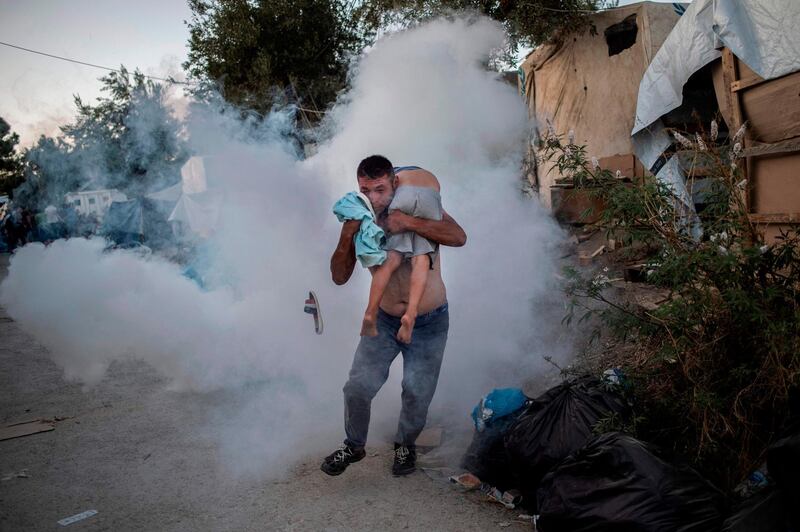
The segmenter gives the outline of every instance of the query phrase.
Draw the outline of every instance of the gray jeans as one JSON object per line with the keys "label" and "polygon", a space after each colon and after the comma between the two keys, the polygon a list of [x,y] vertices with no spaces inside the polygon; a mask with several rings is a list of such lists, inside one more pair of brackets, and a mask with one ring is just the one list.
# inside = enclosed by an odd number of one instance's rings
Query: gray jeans
{"label": "gray jeans", "polygon": [[449,318],[448,307],[446,303],[440,307],[416,318],[411,344],[400,343],[396,338],[401,319],[380,311],[377,319],[378,337],[362,337],[355,354],[348,380],[344,387],[346,444],[353,447],[364,447],[367,439],[371,401],[388,378],[390,366],[399,352],[403,355],[402,405],[395,442],[412,446],[423,429],[426,421],[428,409],[436,388],[449,328]]}

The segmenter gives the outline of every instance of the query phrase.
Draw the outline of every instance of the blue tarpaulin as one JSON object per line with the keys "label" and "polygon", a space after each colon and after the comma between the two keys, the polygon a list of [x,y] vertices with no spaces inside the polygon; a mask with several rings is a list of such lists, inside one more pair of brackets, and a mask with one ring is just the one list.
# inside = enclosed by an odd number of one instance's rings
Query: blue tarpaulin
{"label": "blue tarpaulin", "polygon": [[156,244],[170,238],[171,230],[163,213],[159,211],[153,201],[143,198],[137,198],[131,200],[112,203],[104,218],[100,232],[105,236],[117,244],[122,245],[147,242]]}

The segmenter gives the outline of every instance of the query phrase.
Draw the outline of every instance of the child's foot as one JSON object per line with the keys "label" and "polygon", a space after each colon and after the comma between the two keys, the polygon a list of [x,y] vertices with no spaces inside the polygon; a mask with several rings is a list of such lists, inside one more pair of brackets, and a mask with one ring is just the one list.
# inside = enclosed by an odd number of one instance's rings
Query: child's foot
{"label": "child's foot", "polygon": [[376,317],[369,315],[365,315],[362,324],[362,328],[360,334],[361,336],[365,336],[372,337],[378,336],[378,332],[376,322]]}
{"label": "child's foot", "polygon": [[406,313],[401,318],[401,326],[397,334],[397,338],[400,342],[408,344],[411,342],[413,329],[414,328],[416,316]]}

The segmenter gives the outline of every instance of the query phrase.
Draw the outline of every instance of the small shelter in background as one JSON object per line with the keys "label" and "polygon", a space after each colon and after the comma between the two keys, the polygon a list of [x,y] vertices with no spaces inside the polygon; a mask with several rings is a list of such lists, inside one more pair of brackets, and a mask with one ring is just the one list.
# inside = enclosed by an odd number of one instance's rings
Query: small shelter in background
{"label": "small shelter in background", "polygon": [[181,180],[177,183],[142,197],[129,200],[115,201],[111,204],[99,232],[119,245],[146,244],[151,247],[160,247],[173,242],[176,236],[183,237],[187,231],[200,236],[208,236],[213,226],[211,220],[216,224],[216,211],[209,215],[200,205],[204,205],[203,201],[212,202],[207,197],[204,163],[202,157],[191,157],[181,169]]}
{"label": "small shelter in background", "polygon": [[171,230],[164,215],[152,200],[140,197],[126,201],[112,203],[107,212],[99,232],[118,245],[127,246],[137,244],[144,244],[156,248],[166,245],[171,239]]}
{"label": "small shelter in background", "polygon": [[[671,184],[679,197],[684,196],[696,204],[702,203],[703,173],[682,164],[680,149],[666,130],[670,127],[690,128],[700,126],[707,130],[711,119],[718,112],[724,120],[724,134],[732,134],[747,122],[741,170],[746,180],[743,195],[752,221],[760,226],[767,241],[773,240],[780,232],[800,225],[800,188],[797,183],[800,166],[800,3],[796,0],[761,0],[754,2],[735,0],[694,0],[668,37],[644,74],[638,94],[638,102],[632,135],[637,155],[651,173]],[[693,119],[688,115],[699,110]]]}
{"label": "small shelter in background", "polygon": [[[612,170],[619,170],[628,177],[642,176],[644,170],[635,157],[631,133],[633,127],[640,82],[646,69],[678,20],[684,8],[679,4],[643,2],[604,11],[590,15],[595,31],[563,36],[559,42],[542,45],[533,50],[522,64],[520,75],[521,91],[528,105],[529,115],[535,122],[538,133],[551,126],[557,134],[565,135],[571,130],[575,132],[575,143],[586,145],[589,154],[598,158],[602,167]],[[566,205],[562,205],[567,185],[558,183],[559,176],[552,163],[543,161],[531,168],[528,178],[544,204],[553,209],[557,217],[575,218],[586,205],[578,205],[569,213]]]}
{"label": "small shelter in background", "polygon": [[207,189],[207,182],[204,157],[194,156],[189,159],[181,169],[182,180],[177,184],[147,195],[148,199],[157,203],[165,214],[167,220],[172,226],[174,235],[179,238],[189,238],[196,237],[207,238],[213,234],[219,218],[220,198],[218,194]]}
{"label": "small shelter in background", "polygon": [[67,193],[65,196],[66,203],[75,209],[78,214],[86,216],[94,216],[101,221],[113,202],[123,201],[127,201],[127,196],[123,193],[115,189],[100,189],[86,188],[75,192]]}

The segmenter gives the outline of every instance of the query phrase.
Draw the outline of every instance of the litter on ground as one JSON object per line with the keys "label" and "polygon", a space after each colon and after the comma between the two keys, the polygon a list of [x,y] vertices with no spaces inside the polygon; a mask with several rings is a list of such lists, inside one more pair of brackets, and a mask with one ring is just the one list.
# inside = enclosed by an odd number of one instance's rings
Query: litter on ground
{"label": "litter on ground", "polygon": [[97,514],[99,512],[93,509],[92,510],[88,510],[72,516],[59,520],[58,524],[62,526],[67,526],[79,521],[81,521]]}

